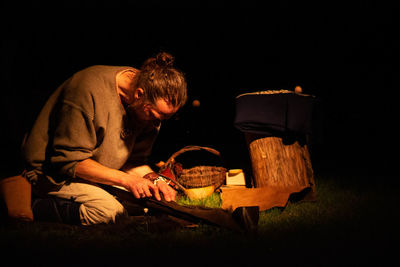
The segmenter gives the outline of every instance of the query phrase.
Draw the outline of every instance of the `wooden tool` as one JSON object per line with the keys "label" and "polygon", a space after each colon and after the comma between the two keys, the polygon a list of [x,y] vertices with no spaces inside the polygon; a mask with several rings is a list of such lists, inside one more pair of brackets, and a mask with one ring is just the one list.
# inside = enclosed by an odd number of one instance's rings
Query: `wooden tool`
{"label": "wooden tool", "polygon": [[126,201],[140,205],[144,208],[149,208],[149,211],[153,209],[165,213],[169,215],[195,223],[203,222],[205,223],[223,227],[236,232],[255,232],[257,228],[259,216],[259,207],[238,207],[233,211],[214,208],[209,208],[197,206],[187,206],[180,205],[173,201],[168,202],[163,199],[160,201],[150,198],[136,199],[131,192],[112,186],[102,185],[103,188],[118,199]]}

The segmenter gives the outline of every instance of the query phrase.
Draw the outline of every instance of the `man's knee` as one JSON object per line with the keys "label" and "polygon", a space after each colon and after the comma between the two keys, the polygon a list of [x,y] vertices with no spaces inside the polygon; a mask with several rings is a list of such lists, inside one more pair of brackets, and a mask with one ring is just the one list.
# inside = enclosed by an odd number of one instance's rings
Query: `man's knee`
{"label": "man's knee", "polygon": [[80,204],[79,213],[81,224],[86,225],[115,222],[117,217],[125,214],[125,210],[122,204],[113,196],[103,189],[96,185],[86,182],[79,181],[64,185],[60,190],[48,193],[51,195],[65,199],[73,199]]}
{"label": "man's knee", "polygon": [[93,200],[82,204],[80,208],[80,216],[82,225],[89,225],[105,223],[114,223],[118,217],[123,216],[127,213],[121,203],[117,201],[114,197],[111,196],[106,198]]}

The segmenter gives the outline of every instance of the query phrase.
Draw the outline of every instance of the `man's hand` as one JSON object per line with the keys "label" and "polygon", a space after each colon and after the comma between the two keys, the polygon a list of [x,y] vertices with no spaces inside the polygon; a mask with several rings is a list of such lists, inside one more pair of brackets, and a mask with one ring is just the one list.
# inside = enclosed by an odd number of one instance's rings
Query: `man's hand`
{"label": "man's hand", "polygon": [[[131,192],[137,198],[153,197],[159,201],[161,200],[160,191],[164,194],[164,198],[168,201],[175,200],[176,192],[164,182],[159,181],[156,185],[150,180],[141,177],[147,172],[153,172],[147,165],[131,168],[129,172],[122,171],[106,167],[99,163],[91,159],[87,159],[78,163],[75,170],[76,176],[92,182],[110,185],[122,186]],[[159,176],[155,174],[157,178]]]}
{"label": "man's hand", "polygon": [[159,191],[159,187],[150,181],[146,179],[132,176],[130,176],[130,178],[127,182],[126,188],[133,193],[134,196],[139,199],[140,198],[151,197],[154,195],[155,198],[160,201],[161,197]]}
{"label": "man's hand", "polygon": [[143,176],[146,179],[150,181],[156,185],[160,192],[164,195],[164,199],[169,202],[175,200],[177,192],[170,186],[168,184],[164,178],[160,177],[160,175],[153,171],[152,171]]}
{"label": "man's hand", "polygon": [[169,201],[174,201],[176,197],[177,192],[165,182],[163,181],[157,181],[156,184],[159,190],[163,194],[166,201],[171,202]]}

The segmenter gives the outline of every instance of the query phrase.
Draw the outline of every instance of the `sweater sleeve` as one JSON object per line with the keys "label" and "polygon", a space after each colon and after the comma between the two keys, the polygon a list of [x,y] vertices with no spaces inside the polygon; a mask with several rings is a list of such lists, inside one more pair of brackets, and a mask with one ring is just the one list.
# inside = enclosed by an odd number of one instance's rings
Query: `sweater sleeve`
{"label": "sweater sleeve", "polygon": [[78,105],[74,104],[72,101],[64,100],[61,105],[59,111],[56,115],[55,123],[54,127],[49,127],[54,129],[54,134],[52,140],[50,162],[52,167],[57,174],[64,176],[75,177],[75,167],[78,162],[92,157],[96,144],[96,130],[93,123],[93,116]]}

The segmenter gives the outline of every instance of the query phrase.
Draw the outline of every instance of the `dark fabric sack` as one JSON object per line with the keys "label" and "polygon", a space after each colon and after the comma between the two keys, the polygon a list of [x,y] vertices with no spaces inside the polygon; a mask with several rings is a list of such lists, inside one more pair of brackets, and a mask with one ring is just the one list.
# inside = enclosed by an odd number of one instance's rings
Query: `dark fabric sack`
{"label": "dark fabric sack", "polygon": [[259,134],[267,136],[274,136],[276,133],[293,132],[301,134],[312,134],[312,120],[314,107],[316,100],[314,96],[293,93],[289,91],[284,93],[266,93],[262,92],[245,94],[241,95],[236,98],[236,114],[234,122],[235,127],[241,131],[255,134]]}

